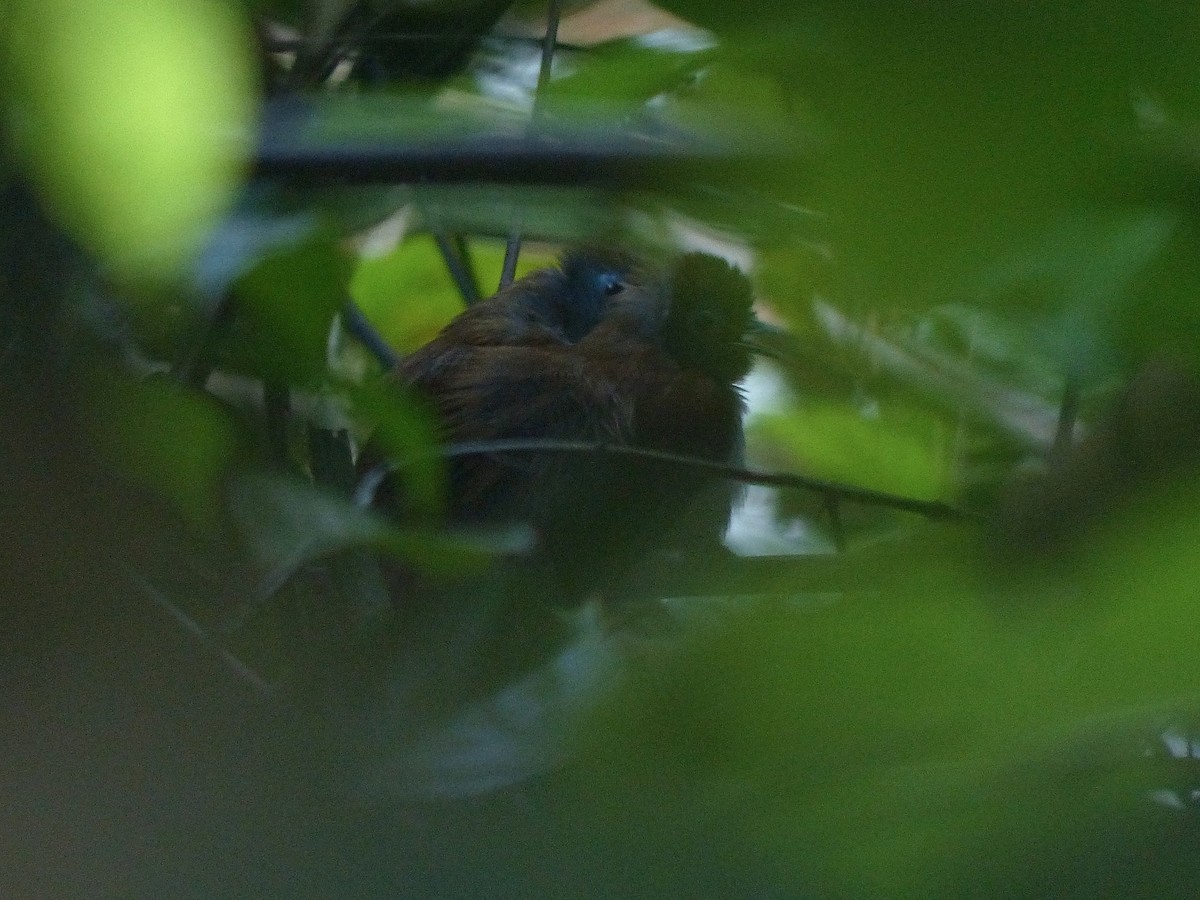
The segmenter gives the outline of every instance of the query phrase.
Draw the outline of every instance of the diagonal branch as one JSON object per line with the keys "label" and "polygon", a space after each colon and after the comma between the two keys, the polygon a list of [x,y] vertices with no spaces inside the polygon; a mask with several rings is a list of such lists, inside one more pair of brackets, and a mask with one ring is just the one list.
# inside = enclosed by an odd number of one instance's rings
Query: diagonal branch
{"label": "diagonal branch", "polygon": [[122,567],[125,576],[155,605],[224,664],[230,672],[261,698],[268,698],[276,694],[277,689],[273,684],[228,650],[206,629],[174,603],[159,589],[143,576]]}
{"label": "diagonal branch", "polygon": [[[985,516],[975,511],[965,510],[941,501],[927,501],[792,473],[762,472],[698,457],[641,447],[594,442],[535,438],[461,442],[448,445],[440,449],[440,455],[447,459],[481,455],[516,453],[583,453],[646,459],[709,472],[724,478],[749,484],[809,490],[831,497],[910,512],[936,520],[982,520]],[[355,497],[359,503],[368,504],[384,477],[399,468],[399,464],[384,464],[369,471],[359,482]]]}

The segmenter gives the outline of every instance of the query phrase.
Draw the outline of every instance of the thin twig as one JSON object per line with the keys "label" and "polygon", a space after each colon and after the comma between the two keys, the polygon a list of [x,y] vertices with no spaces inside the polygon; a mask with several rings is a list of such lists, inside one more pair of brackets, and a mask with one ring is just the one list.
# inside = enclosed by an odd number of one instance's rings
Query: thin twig
{"label": "thin twig", "polygon": [[[557,42],[557,35],[561,12],[560,0],[549,0],[548,4],[546,33],[543,42],[539,72],[532,100],[531,116],[528,128],[528,134],[533,135],[537,131],[542,112],[541,99],[551,76],[552,62]],[[502,289],[513,282],[521,246],[524,214],[523,210],[519,209],[515,212],[513,225],[508,238],[499,286]]]}
{"label": "thin twig", "polygon": [[346,329],[354,338],[374,355],[385,371],[391,371],[400,363],[400,356],[384,339],[353,300],[348,299],[341,310],[342,320]]}
{"label": "thin twig", "polygon": [[455,231],[450,235],[452,244],[462,264],[467,276],[468,281],[478,290],[479,281],[468,242],[464,234],[460,231]]}
{"label": "thin twig", "polygon": [[514,221],[506,242],[506,246],[499,285],[499,289],[503,289],[513,282],[522,241],[523,219],[523,211],[517,208],[514,212]]}
{"label": "thin twig", "polygon": [[207,649],[211,652],[236,676],[245,683],[260,697],[267,698],[276,693],[276,688],[270,682],[225,648],[200,624],[175,604],[166,598],[162,592],[143,577],[127,570],[126,576],[156,605],[183,629],[194,637]]}
{"label": "thin twig", "polygon": [[[437,455],[447,459],[502,453],[586,453],[647,459],[710,472],[718,476],[743,483],[808,490],[856,502],[887,507],[918,514],[937,520],[978,520],[984,518],[980,513],[962,509],[941,501],[927,501],[791,473],[760,472],[703,458],[640,447],[593,442],[550,439],[514,439],[454,443],[441,448]],[[385,464],[368,471],[360,480],[356,493],[356,502],[365,505],[370,503],[375,491],[386,476],[402,466],[398,464]]]}
{"label": "thin twig", "polygon": [[198,388],[204,385],[213,369],[212,352],[214,347],[227,333],[234,319],[235,299],[232,293],[226,292],[220,298],[197,335],[189,343],[183,354],[173,364],[171,371],[173,377],[185,384]]}
{"label": "thin twig", "polygon": [[472,305],[481,299],[479,288],[475,281],[468,262],[463,256],[458,245],[445,231],[438,229],[433,231],[433,236],[449,272],[466,304]]}
{"label": "thin twig", "polygon": [[542,100],[551,76],[553,58],[557,45],[558,28],[561,17],[561,0],[548,0],[547,29],[543,41],[541,58],[538,77],[533,98],[530,125],[532,130],[539,123],[542,112]]}

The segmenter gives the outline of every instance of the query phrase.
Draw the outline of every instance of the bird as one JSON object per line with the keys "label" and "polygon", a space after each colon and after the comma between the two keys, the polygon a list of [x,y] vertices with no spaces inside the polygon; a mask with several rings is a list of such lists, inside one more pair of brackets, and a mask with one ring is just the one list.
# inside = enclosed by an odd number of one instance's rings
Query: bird
{"label": "bird", "polygon": [[[604,375],[624,412],[618,445],[736,466],[743,462],[745,399],[738,385],[751,368],[758,322],[753,313],[754,292],[747,277],[718,256],[691,252],[678,258],[661,277],[659,308],[647,307],[645,297],[631,296],[629,304],[614,303],[604,319],[580,342],[579,350],[588,360],[589,377]],[[583,544],[588,549],[581,560],[575,534],[568,528],[547,539],[559,545],[556,556],[573,561],[567,583],[576,595],[598,583],[611,592],[631,589],[642,567],[668,562],[666,555],[703,560],[724,552],[722,539],[739,492],[735,484],[710,470],[657,459],[618,457],[607,461],[596,479],[603,479],[598,505],[609,504],[594,515],[607,539]]]}
{"label": "bird", "polygon": [[[680,454],[723,463],[741,462],[743,398],[736,384],[750,369],[753,292],[747,276],[716,256],[688,253],[664,265],[622,250],[582,248],[566,252],[557,267],[536,271],[460,314],[424,347],[402,361],[388,377],[425,401],[440,424],[447,445],[514,439],[547,439]],[[449,517],[455,523],[478,524],[518,521],[530,524],[538,537],[533,563],[546,598],[572,605],[596,592],[617,591],[647,552],[668,535],[683,544],[719,545],[736,495],[732,487],[711,472],[658,459],[615,454],[540,450],[473,454],[450,459]],[[402,489],[385,483],[376,503],[395,512],[401,505]]]}
{"label": "bird", "polygon": [[[591,429],[575,420],[588,406],[584,398],[570,396],[578,365],[570,349],[598,323],[611,299],[647,278],[646,262],[627,252],[608,248],[580,247],[566,251],[556,267],[537,270],[460,313],[431,340],[395,366],[386,378],[395,387],[415,395],[428,406],[447,444],[510,438],[582,438],[586,432],[601,440],[618,438],[616,430]],[[514,517],[530,487],[528,475],[537,470],[530,460],[509,455],[455,458],[450,461],[449,518],[458,523],[479,524]],[[375,505],[395,512],[403,507],[395,479],[386,479],[375,493]],[[360,472],[370,472],[384,454],[369,443],[360,458]]]}

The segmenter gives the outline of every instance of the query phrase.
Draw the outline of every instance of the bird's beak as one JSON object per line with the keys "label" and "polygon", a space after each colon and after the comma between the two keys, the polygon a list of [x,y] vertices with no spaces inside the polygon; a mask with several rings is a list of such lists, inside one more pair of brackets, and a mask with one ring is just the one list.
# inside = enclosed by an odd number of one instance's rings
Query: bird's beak
{"label": "bird's beak", "polygon": [[753,315],[751,320],[740,341],[743,346],[757,354],[775,358],[779,358],[781,351],[781,345],[790,338],[789,332],[779,327],[762,321]]}

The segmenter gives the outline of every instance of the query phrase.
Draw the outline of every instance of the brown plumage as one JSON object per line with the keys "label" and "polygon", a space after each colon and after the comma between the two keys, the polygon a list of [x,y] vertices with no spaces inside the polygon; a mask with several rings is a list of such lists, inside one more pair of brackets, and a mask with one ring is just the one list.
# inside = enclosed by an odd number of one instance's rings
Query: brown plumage
{"label": "brown plumage", "polygon": [[[734,383],[749,369],[749,353],[740,340],[752,320],[750,288],[744,277],[716,258],[692,253],[663,271],[618,253],[568,253],[560,268],[535,273],[468,310],[397,368],[393,377],[411,386],[434,407],[448,444],[514,438],[549,438],[645,447],[726,462],[740,458],[742,400]],[[685,544],[700,537],[715,545],[727,522],[733,491],[709,474],[667,463],[590,453],[526,452],[468,456],[451,460],[451,516],[458,522],[526,521],[540,537],[536,561],[545,575],[548,596],[575,601],[596,589],[616,589],[648,549],[675,532]],[[384,492],[381,503],[396,506],[396,497]]]}

